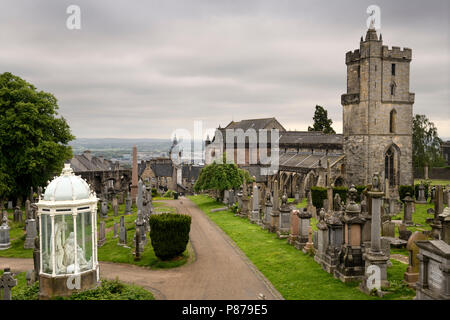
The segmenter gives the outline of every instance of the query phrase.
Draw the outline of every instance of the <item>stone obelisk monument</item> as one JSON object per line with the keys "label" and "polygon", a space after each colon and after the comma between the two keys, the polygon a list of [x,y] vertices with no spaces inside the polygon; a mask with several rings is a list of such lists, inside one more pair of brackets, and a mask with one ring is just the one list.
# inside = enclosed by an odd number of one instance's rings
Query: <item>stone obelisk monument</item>
{"label": "stone obelisk monument", "polygon": [[136,203],[136,200],[138,188],[138,172],[137,153],[137,148],[135,144],[133,147],[132,166],[132,177],[131,192],[131,196],[132,202]]}

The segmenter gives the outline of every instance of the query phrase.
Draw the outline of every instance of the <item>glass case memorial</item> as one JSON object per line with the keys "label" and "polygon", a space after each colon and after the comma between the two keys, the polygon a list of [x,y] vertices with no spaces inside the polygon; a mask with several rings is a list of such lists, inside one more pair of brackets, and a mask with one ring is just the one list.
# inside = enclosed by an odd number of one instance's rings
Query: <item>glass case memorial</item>
{"label": "glass case memorial", "polygon": [[70,295],[74,290],[80,291],[96,287],[99,281],[99,270],[97,256],[97,203],[98,199],[85,180],[74,174],[70,164],[66,164],[60,176],[53,179],[48,185],[43,196],[37,204],[38,208],[40,239],[40,298],[49,298],[53,296],[63,296]]}

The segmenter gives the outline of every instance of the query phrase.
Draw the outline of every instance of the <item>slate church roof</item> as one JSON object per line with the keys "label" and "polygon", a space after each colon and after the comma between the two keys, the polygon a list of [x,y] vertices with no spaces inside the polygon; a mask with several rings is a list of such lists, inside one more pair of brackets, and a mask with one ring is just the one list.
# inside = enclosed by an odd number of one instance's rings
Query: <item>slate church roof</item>
{"label": "slate church roof", "polygon": [[81,154],[76,155],[70,160],[70,164],[74,172],[98,171],[107,171],[115,169],[115,165],[112,161],[104,159],[103,157],[92,156],[90,151],[86,150]]}

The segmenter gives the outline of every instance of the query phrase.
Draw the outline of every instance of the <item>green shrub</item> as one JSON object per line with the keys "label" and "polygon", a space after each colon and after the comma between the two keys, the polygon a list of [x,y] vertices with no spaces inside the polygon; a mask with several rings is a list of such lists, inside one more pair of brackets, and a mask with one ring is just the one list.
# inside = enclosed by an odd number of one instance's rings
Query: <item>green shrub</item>
{"label": "green shrub", "polygon": [[313,186],[312,188],[311,186],[311,192],[312,202],[314,206],[318,209],[322,208],[323,206],[323,200],[326,199],[327,199],[327,189],[322,187]]}
{"label": "green shrub", "polygon": [[413,197],[415,193],[414,186],[412,185],[400,185],[399,188],[399,196],[401,201],[403,202],[403,200],[406,196],[407,193],[409,193],[411,197]]}
{"label": "green shrub", "polygon": [[151,193],[152,191],[152,197],[156,197],[158,194],[157,193],[157,189],[156,188],[152,188]]}
{"label": "green shrub", "polygon": [[333,200],[335,195],[335,194],[339,194],[340,197],[343,202],[345,203],[346,201],[348,190],[348,188],[346,187],[341,186],[339,187],[334,187],[333,190]]}
{"label": "green shrub", "polygon": [[190,215],[166,213],[150,216],[150,236],[152,245],[156,256],[162,260],[168,260],[182,254],[186,249],[187,244],[189,240],[189,235],[190,229],[191,219]]}

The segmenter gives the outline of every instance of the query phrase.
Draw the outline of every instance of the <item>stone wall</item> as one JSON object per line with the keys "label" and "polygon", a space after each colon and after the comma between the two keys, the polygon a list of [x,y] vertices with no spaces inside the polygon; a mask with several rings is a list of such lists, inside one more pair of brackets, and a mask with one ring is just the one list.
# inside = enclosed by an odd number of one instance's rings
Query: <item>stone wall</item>
{"label": "stone wall", "polygon": [[[450,180],[450,167],[445,167],[443,168],[433,168],[429,169],[429,171],[428,175],[430,179],[446,180]],[[414,178],[417,179],[424,179],[424,172],[423,168],[414,168]]]}

